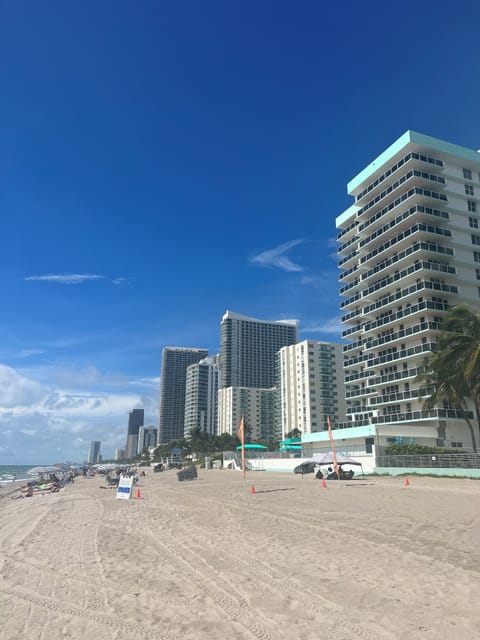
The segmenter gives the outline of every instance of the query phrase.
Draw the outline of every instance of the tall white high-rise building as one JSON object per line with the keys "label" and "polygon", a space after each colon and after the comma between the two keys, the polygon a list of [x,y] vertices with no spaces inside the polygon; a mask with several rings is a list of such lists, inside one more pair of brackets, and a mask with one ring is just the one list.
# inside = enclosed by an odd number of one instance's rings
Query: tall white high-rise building
{"label": "tall white high-rise building", "polygon": [[187,437],[193,429],[199,428],[203,432],[212,435],[216,435],[218,401],[217,403],[219,369],[218,365],[219,355],[209,357],[189,366],[186,371],[185,405],[184,424],[184,436]]}
{"label": "tall white high-rise building", "polygon": [[327,418],[329,417],[333,430],[341,422],[345,421],[346,411],[342,345],[312,340],[306,340],[297,344],[281,348],[277,357],[277,389],[275,431],[277,439],[284,439],[289,432],[297,428],[304,434],[327,430]]}
{"label": "tall white high-rise building", "polygon": [[463,302],[478,312],[480,300],[480,156],[478,152],[411,131],[407,132],[348,183],[348,191],[356,202],[337,218],[340,275],[344,331],[343,335],[349,342],[344,348],[348,407],[345,427],[364,427],[374,425],[378,432],[390,434],[387,442],[400,441],[415,442],[421,433],[439,446],[470,448],[471,440],[462,412],[443,403],[427,412],[418,396],[419,384],[416,379],[425,356],[434,350],[441,319],[450,307]]}

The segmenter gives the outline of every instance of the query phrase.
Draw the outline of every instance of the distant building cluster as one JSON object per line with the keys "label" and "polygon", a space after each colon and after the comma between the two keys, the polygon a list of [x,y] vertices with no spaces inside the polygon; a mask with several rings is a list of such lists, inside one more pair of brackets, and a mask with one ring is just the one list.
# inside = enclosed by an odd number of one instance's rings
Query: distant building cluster
{"label": "distant building cluster", "polygon": [[[206,350],[181,347],[167,347],[163,349],[160,402],[159,444],[186,437],[194,428],[213,435],[236,434],[242,415],[252,440],[282,440],[288,432],[297,429],[307,432],[326,428],[325,415],[329,414],[335,422],[345,415],[341,345],[308,341],[307,357],[299,358],[306,346],[302,343],[298,344],[298,320],[264,321],[227,310],[220,323],[220,353],[210,356]],[[296,347],[298,352],[292,351],[292,358],[281,357],[282,351]],[[305,397],[306,384],[309,392]]]}

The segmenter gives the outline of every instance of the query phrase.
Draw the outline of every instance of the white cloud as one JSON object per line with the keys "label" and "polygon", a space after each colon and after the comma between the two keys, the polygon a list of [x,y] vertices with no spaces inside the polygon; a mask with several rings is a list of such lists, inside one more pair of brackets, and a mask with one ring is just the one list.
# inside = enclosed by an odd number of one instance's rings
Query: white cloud
{"label": "white cloud", "polygon": [[122,285],[129,284],[129,280],[127,278],[123,277],[117,277],[119,278],[112,279],[111,282],[116,285]]}
{"label": "white cloud", "polygon": [[[90,382],[92,386],[81,391],[77,388],[65,389],[65,379],[62,385],[51,384],[55,373],[52,367],[50,382],[42,384],[8,366],[0,365],[0,461],[6,457],[11,464],[41,464],[66,460],[83,461],[86,457],[90,440],[101,440],[103,457],[113,457],[114,449],[125,444],[129,410],[144,407],[146,424],[158,424],[158,379],[142,378],[133,390],[133,381],[124,376],[118,376],[117,380],[123,379],[125,384],[112,390],[98,391],[101,386],[98,382],[110,378],[92,367],[81,370],[77,381]],[[72,385],[74,376],[68,381]]]}
{"label": "white cloud", "polygon": [[34,281],[54,282],[57,283],[71,285],[81,284],[88,281],[103,279],[106,277],[102,275],[88,274],[46,274],[48,275],[31,276],[25,277],[25,280]]}
{"label": "white cloud", "polygon": [[314,333],[337,334],[341,334],[343,329],[340,316],[328,319],[319,324],[303,327],[301,327],[301,333]]}
{"label": "white cloud", "polygon": [[46,349],[42,348],[31,348],[29,349],[23,349],[17,353],[17,357],[22,358],[28,358],[36,355],[40,355],[46,352]]}
{"label": "white cloud", "polygon": [[295,263],[285,254],[294,247],[305,242],[301,239],[298,239],[287,242],[276,247],[258,254],[250,259],[251,262],[262,267],[276,267],[289,272],[300,272],[304,270],[301,266]]}
{"label": "white cloud", "polygon": [[0,365],[0,412],[4,408],[21,407],[31,405],[40,400],[44,392],[44,390],[40,384],[19,374],[13,369],[5,365]]}

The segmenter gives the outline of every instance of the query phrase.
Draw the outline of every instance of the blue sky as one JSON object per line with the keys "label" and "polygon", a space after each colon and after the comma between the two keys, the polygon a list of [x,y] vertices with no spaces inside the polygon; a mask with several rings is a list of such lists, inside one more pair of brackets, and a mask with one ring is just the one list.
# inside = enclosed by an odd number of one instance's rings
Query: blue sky
{"label": "blue sky", "polygon": [[478,3],[466,2],[456,15],[448,5],[431,1],[377,4],[263,1],[232,3],[221,0],[164,2],[86,1],[80,3],[20,1],[0,3],[0,182],[2,293],[0,324],[0,464],[32,464],[85,459],[90,439],[101,439],[104,457],[125,443],[128,410],[143,405],[149,424],[157,424],[161,351],[163,346],[193,346],[218,351],[220,318],[227,309],[264,319],[299,318],[302,338],[340,341],[338,284],[335,254],[335,217],[352,203],[346,192],[346,182],[407,129],[412,129],[472,148],[480,148]]}

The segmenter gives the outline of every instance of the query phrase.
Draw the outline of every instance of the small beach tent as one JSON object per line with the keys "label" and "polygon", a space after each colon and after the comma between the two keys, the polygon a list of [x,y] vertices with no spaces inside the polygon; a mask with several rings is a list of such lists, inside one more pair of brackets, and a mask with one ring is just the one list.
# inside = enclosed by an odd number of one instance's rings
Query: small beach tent
{"label": "small beach tent", "polygon": [[[267,448],[266,446],[258,444],[245,444],[244,446],[245,450],[266,450]],[[241,445],[236,447],[236,450],[241,450],[242,446]]]}
{"label": "small beach tent", "polygon": [[[333,464],[333,452],[327,452],[329,453],[318,454],[314,454],[308,462],[314,462],[319,465],[329,465]],[[347,464],[359,466],[362,466],[361,462],[355,460],[347,456],[341,454],[336,455],[338,465]]]}
{"label": "small beach tent", "polygon": [[[332,465],[334,461],[333,454],[332,450],[331,452],[320,454],[313,454],[313,457],[305,462],[313,462],[318,465]],[[346,465],[353,465],[361,467],[362,475],[363,477],[363,468],[362,463],[348,456],[341,454],[336,453],[337,462],[339,466]]]}

